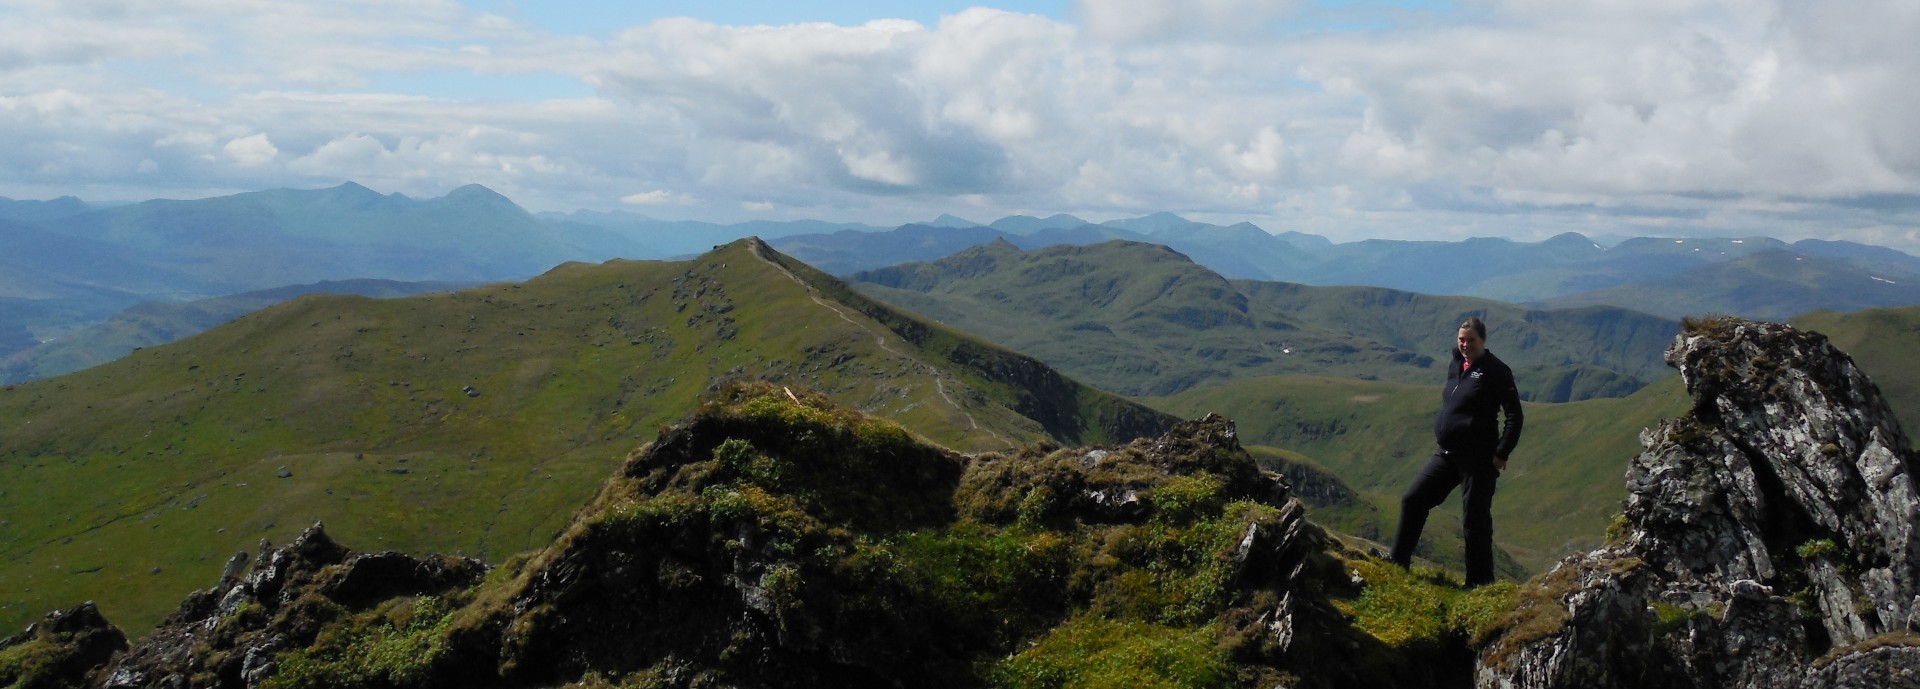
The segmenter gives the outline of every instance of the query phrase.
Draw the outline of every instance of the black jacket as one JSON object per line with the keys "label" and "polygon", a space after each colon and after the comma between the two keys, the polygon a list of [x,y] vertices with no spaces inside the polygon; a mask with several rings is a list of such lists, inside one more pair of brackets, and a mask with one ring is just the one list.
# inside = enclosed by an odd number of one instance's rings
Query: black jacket
{"label": "black jacket", "polygon": [[[1464,356],[1456,349],[1453,353],[1443,394],[1443,406],[1435,421],[1435,436],[1441,449],[1486,457],[1507,458],[1517,445],[1523,424],[1522,408],[1511,369],[1489,351],[1485,353],[1468,370],[1462,371]],[[1496,413],[1503,411],[1505,419],[1504,428],[1496,424]]]}

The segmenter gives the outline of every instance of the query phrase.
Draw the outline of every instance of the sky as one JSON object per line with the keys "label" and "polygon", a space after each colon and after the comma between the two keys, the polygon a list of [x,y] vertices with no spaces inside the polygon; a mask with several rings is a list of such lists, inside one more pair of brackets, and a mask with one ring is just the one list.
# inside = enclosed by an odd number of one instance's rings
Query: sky
{"label": "sky", "polygon": [[589,2],[497,0],[0,0],[0,196],[29,200],[71,195],[93,202],[205,197],[269,188],[323,188],[349,181],[425,199],[469,183],[485,184],[534,211],[598,210],[720,222],[806,218],[890,226],[949,213],[985,223],[1007,215],[1071,213],[1095,221],[1160,212],[1352,241],[1369,238],[1454,240],[1487,235],[1532,242],[1571,230],[1593,236],[1761,236],[1858,240],[1920,254],[1920,4],[1909,0],[1028,0],[1020,2]]}

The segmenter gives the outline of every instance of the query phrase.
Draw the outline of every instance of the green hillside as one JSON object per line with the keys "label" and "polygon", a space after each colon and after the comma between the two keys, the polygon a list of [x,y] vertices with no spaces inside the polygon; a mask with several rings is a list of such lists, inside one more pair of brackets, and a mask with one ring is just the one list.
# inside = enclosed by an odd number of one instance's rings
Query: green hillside
{"label": "green hillside", "polygon": [[1434,360],[1448,355],[1455,327],[1465,315],[1481,315],[1491,324],[1490,346],[1514,367],[1527,399],[1557,401],[1624,395],[1671,373],[1659,360],[1678,323],[1615,307],[1542,311],[1476,298],[1434,296],[1370,287],[1318,287],[1276,282],[1230,281],[1163,246],[1128,242],[1022,250],[1000,241],[938,260],[857,274],[851,279],[865,292],[1029,354],[1096,386],[1130,395],[1163,395],[1245,378],[1285,373],[1420,383],[1432,382]]}
{"label": "green hillside", "polygon": [[[1433,450],[1432,418],[1438,407],[1438,387],[1319,377],[1279,376],[1245,380],[1149,401],[1182,417],[1215,412],[1234,418],[1245,444],[1291,448],[1369,497],[1382,517],[1378,537],[1390,539],[1400,495]],[[1494,506],[1496,542],[1524,566],[1536,572],[1572,551],[1594,546],[1625,495],[1622,479],[1628,460],[1639,452],[1638,433],[1661,418],[1683,414],[1689,404],[1677,375],[1623,398],[1560,404],[1526,404],[1523,439],[1502,479]],[[1458,496],[1436,511],[1435,523],[1457,532]],[[1437,541],[1424,551],[1443,563],[1457,560],[1458,554]]]}
{"label": "green hillside", "polygon": [[186,592],[215,582],[228,557],[265,539],[280,543],[317,520],[346,540],[408,552],[458,552],[493,560],[548,542],[619,460],[728,379],[753,379],[824,392],[843,405],[890,418],[942,445],[973,452],[1046,439],[1076,444],[1113,442],[1166,429],[1173,419],[1063,378],[1037,362],[880,305],[752,240],[742,240],[689,262],[567,263],[529,282],[396,299],[332,296],[305,297],[257,312],[188,339],[70,375],[0,388],[0,628],[17,628],[51,608],[90,598],[135,633],[154,624]]}
{"label": "green hillside", "polygon": [[468,285],[453,283],[400,282],[381,280],[345,280],[284,287],[186,302],[145,302],[128,308],[109,320],[55,340],[0,357],[0,383],[12,383],[64,374],[111,361],[138,349],[172,342],[235,319],[241,315],[306,294],[354,294],[373,297],[405,296],[435,291],[446,291]]}

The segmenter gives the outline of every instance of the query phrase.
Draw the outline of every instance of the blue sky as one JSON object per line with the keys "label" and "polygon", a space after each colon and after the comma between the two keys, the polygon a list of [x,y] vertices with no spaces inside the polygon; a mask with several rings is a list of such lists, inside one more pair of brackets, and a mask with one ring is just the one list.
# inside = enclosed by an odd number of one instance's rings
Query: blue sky
{"label": "blue sky", "polygon": [[1097,220],[1167,211],[1202,220],[1310,232],[1345,241],[1374,237],[1543,239],[1554,234],[1843,238],[1920,252],[1920,105],[1909,76],[1920,72],[1920,4],[1905,0],[1612,0],[1608,2],[1261,0],[1059,0],[998,3],[536,2],[496,0],[150,0],[135,7],[115,0],[0,0],[0,196],[111,201],[209,196],[272,187],[319,188],[353,180],[378,190],[431,198],[466,183],[486,184],[534,210],[624,210],[659,217],[722,221],[804,218],[895,224],[950,213],[986,222],[1010,214],[1070,213]]}

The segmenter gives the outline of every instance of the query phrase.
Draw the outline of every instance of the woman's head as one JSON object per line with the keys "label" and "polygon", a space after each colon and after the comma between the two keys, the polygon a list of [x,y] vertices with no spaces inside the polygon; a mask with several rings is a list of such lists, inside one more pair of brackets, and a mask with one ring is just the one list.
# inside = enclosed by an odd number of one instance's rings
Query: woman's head
{"label": "woman's head", "polygon": [[1483,321],[1477,317],[1468,317],[1459,327],[1457,338],[1457,348],[1466,359],[1470,361],[1477,360],[1485,351],[1485,341],[1486,327]]}

